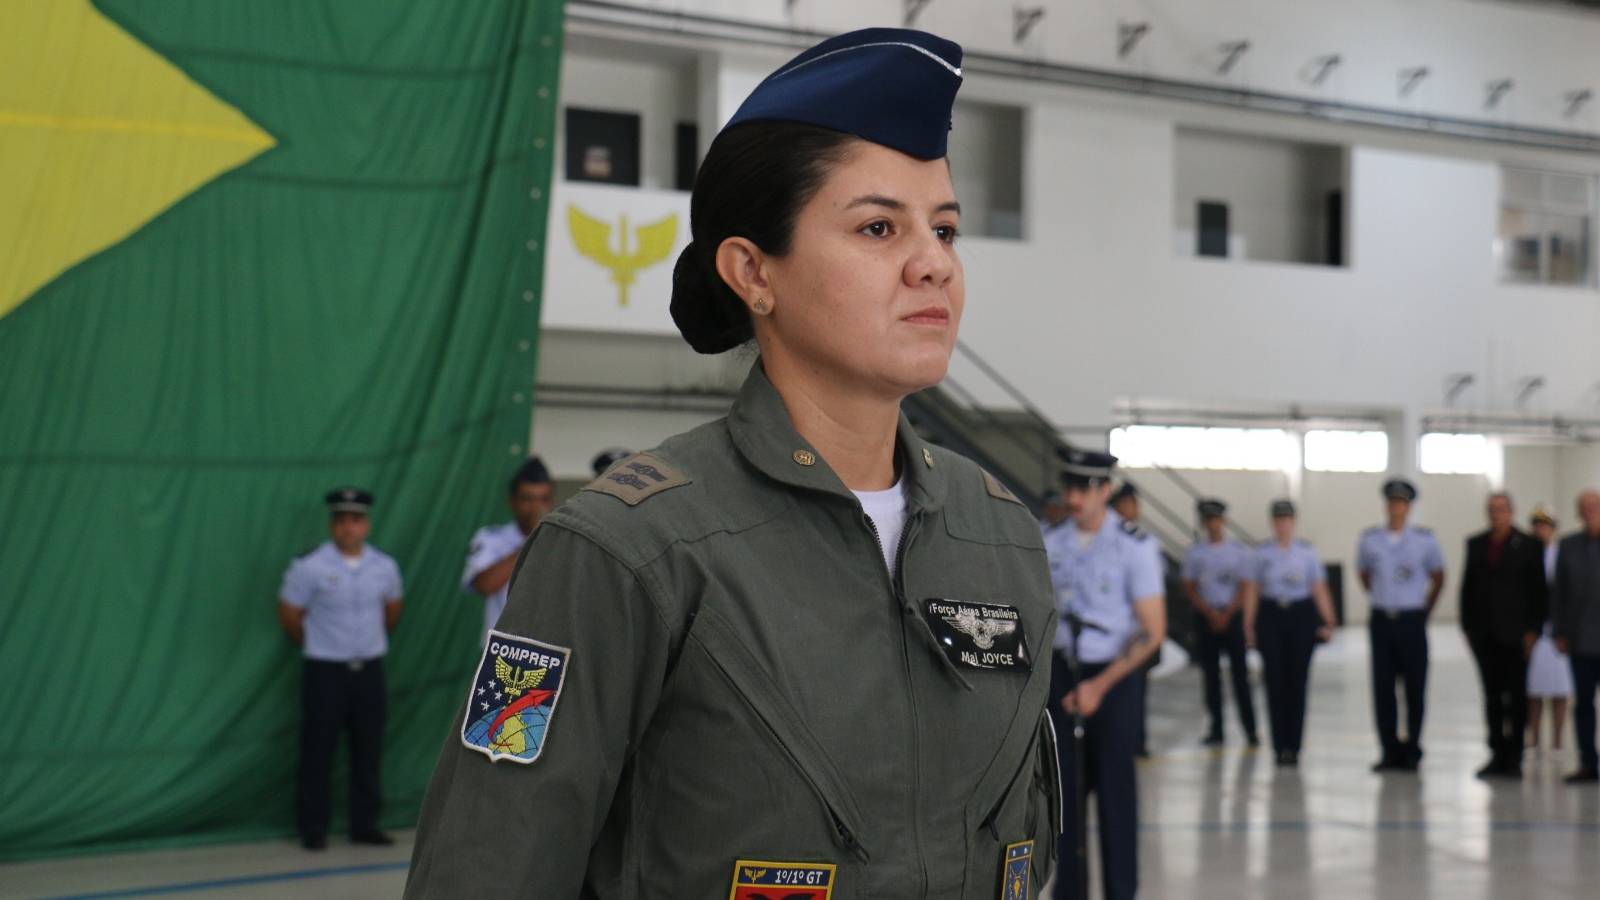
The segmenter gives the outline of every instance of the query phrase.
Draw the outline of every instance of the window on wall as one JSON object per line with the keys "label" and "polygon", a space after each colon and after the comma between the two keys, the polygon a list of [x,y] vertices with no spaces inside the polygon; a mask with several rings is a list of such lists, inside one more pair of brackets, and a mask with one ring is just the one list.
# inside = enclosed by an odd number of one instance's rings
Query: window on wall
{"label": "window on wall", "polygon": [[1500,217],[1494,251],[1504,281],[1512,283],[1549,284],[1593,287],[1595,283],[1595,244],[1596,180],[1593,176],[1507,167],[1502,172]]}
{"label": "window on wall", "polygon": [[1022,157],[1023,111],[1020,107],[958,101],[953,108],[948,154],[951,175],[962,205],[961,230],[967,234],[984,237],[1023,239],[1023,161]]}
{"label": "window on wall", "polygon": [[1180,127],[1175,142],[1176,171],[1173,216],[1173,247],[1178,255],[1336,266],[1345,266],[1345,197],[1348,178],[1345,147]]}
{"label": "window on wall", "polygon": [[1134,468],[1168,467],[1172,468],[1265,471],[1288,471],[1298,466],[1298,446],[1289,431],[1278,429],[1133,425],[1112,429],[1109,449],[1119,460],[1119,465]]}
{"label": "window on wall", "polygon": [[1428,433],[1423,435],[1419,444],[1419,466],[1425,474],[1460,474],[1494,476],[1503,468],[1503,450],[1498,442],[1483,434]]}
{"label": "window on wall", "polygon": [[1308,471],[1331,472],[1385,472],[1388,468],[1388,438],[1386,432],[1367,430],[1312,430],[1306,432],[1304,440],[1304,466]]}

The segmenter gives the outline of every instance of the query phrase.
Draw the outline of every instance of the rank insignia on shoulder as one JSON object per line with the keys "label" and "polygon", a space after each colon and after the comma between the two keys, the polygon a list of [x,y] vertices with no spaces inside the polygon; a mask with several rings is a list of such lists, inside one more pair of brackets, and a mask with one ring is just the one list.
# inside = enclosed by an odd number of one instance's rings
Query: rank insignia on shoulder
{"label": "rank insignia on shoulder", "polygon": [[1120,526],[1122,531],[1129,536],[1139,540],[1143,540],[1147,537],[1147,533],[1136,523],[1128,520],[1123,520]]}
{"label": "rank insignia on shoulder", "polygon": [[835,864],[798,862],[776,862],[740,859],[736,860],[729,900],[827,900],[831,897],[835,881],[836,869]]}
{"label": "rank insignia on shoulder", "polygon": [[464,746],[483,753],[493,761],[507,759],[519,763],[531,763],[540,755],[548,736],[548,730],[571,658],[571,650],[490,629],[484,652],[468,695],[467,707],[460,734]]}
{"label": "rank insignia on shoulder", "polygon": [[1000,895],[1001,900],[1027,900],[1032,896],[1031,885],[1031,863],[1035,841],[1029,840],[1007,845],[1004,849]]}
{"label": "rank insignia on shoulder", "polygon": [[925,601],[923,610],[926,621],[937,642],[951,662],[959,666],[983,669],[997,669],[1027,672],[1031,670],[1021,613],[1013,606],[933,598]]}
{"label": "rank insignia on shoulder", "polygon": [[1004,500],[1023,505],[1021,500],[1000,481],[987,471],[981,471],[985,487],[989,495],[997,499]]}
{"label": "rank insignia on shoulder", "polygon": [[666,462],[648,453],[640,453],[614,464],[603,474],[587,485],[584,490],[612,495],[633,507],[650,497],[667,490],[692,483],[691,479]]}

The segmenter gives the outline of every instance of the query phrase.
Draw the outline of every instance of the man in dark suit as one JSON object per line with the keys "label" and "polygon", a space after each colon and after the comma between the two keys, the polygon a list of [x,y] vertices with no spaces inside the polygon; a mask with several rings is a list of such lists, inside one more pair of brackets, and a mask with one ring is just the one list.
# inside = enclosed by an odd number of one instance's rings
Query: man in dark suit
{"label": "man in dark suit", "polygon": [[1467,539],[1465,567],[1460,589],[1460,621],[1478,666],[1484,693],[1491,761],[1476,774],[1480,778],[1520,778],[1527,705],[1526,681],[1527,659],[1548,615],[1542,543],[1513,526],[1513,505],[1509,494],[1493,493],[1486,502],[1490,529]]}
{"label": "man in dark suit", "polygon": [[1575,734],[1579,752],[1579,769],[1565,778],[1568,784],[1589,784],[1600,782],[1600,759],[1596,750],[1596,724],[1595,695],[1600,686],[1600,491],[1586,490],[1578,498],[1578,511],[1584,526],[1583,531],[1563,537],[1558,546],[1555,575],[1552,582],[1551,617],[1553,634],[1558,650],[1569,655],[1574,685],[1572,704]]}

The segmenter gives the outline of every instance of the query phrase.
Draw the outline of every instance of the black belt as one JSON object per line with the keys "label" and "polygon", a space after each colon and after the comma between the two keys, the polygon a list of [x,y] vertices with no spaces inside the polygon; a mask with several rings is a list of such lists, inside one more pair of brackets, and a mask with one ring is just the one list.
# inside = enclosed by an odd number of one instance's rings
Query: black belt
{"label": "black belt", "polygon": [[379,663],[384,658],[380,656],[369,659],[361,660],[335,661],[311,659],[306,659],[306,663],[329,666],[342,667],[352,672],[361,672],[367,667]]}
{"label": "black belt", "polygon": [[1280,598],[1266,597],[1262,598],[1264,602],[1276,605],[1280,608],[1286,610],[1299,603],[1302,603],[1310,599],[1310,596],[1295,598]]}
{"label": "black belt", "polygon": [[1402,610],[1383,608],[1374,608],[1373,612],[1393,621],[1414,617],[1422,617],[1426,611],[1422,609],[1406,609]]}

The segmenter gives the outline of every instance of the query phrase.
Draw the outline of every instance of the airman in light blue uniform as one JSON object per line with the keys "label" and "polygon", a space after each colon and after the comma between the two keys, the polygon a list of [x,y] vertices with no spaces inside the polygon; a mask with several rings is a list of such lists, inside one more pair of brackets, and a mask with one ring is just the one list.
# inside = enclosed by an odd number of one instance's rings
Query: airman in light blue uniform
{"label": "airman in light blue uniform", "polygon": [[[1130,900],[1137,892],[1137,792],[1134,760],[1139,736],[1138,673],[1166,637],[1163,566],[1159,543],[1107,507],[1114,456],[1075,449],[1065,455],[1063,496],[1072,513],[1069,519],[1045,533],[1045,543],[1060,620],[1057,627],[1050,708],[1059,734],[1073,735],[1072,712],[1084,714],[1084,791],[1096,794],[1102,869],[1106,900]],[[1076,829],[1086,817],[1075,814],[1066,816],[1055,893],[1057,899],[1075,898],[1079,879]],[[1074,740],[1060,741],[1063,796],[1078,798]],[[1076,682],[1067,658],[1073,649],[1072,616],[1086,624],[1077,641],[1078,672]]]}
{"label": "airman in light blue uniform", "polygon": [[356,488],[339,488],[325,495],[330,511],[330,540],[291,562],[284,576],[279,598],[280,627],[303,648],[302,722],[296,820],[303,845],[308,850],[323,850],[331,817],[331,780],[333,756],[342,732],[348,732],[351,756],[350,835],[353,842],[386,845],[393,841],[377,827],[381,798],[381,752],[386,714],[386,690],[382,660],[388,649],[387,635],[399,620],[403,591],[400,569],[392,558],[366,543],[372,494]]}
{"label": "airman in light blue uniform", "polygon": [[[1414,485],[1402,479],[1391,479],[1382,487],[1387,506],[1387,527],[1371,527],[1362,533],[1357,550],[1357,569],[1372,601],[1369,625],[1374,716],[1383,754],[1373,771],[1416,770],[1422,756],[1420,737],[1423,724],[1429,656],[1426,625],[1444,584],[1444,562],[1438,541],[1429,529],[1408,525],[1409,511],[1418,493]],[[1405,684],[1408,729],[1403,741],[1397,731],[1396,680]]]}
{"label": "airman in light blue uniform", "polygon": [[1221,656],[1226,653],[1239,718],[1250,746],[1258,744],[1257,726],[1248,674],[1242,608],[1247,585],[1252,577],[1253,551],[1243,543],[1226,535],[1226,506],[1221,500],[1207,499],[1196,504],[1206,535],[1187,550],[1180,573],[1196,617],[1196,654],[1203,673],[1203,693],[1210,721],[1204,743],[1210,747],[1224,743],[1221,676]]}

